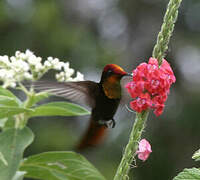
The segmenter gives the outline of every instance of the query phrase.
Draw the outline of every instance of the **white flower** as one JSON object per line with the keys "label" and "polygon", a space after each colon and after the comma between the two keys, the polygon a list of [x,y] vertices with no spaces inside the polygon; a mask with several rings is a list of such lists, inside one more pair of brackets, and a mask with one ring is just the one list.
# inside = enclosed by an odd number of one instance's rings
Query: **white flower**
{"label": "white flower", "polygon": [[52,66],[50,62],[47,60],[44,62],[44,66],[48,68],[50,68]]}
{"label": "white flower", "polygon": [[67,62],[62,66],[64,67],[64,71],[68,71],[69,67],[69,63]]}
{"label": "white flower", "polygon": [[16,73],[15,72],[13,69],[9,69],[11,70],[7,70],[7,75],[5,76],[9,79],[13,79]]}
{"label": "white flower", "polygon": [[20,57],[21,52],[20,51],[16,51],[15,54],[16,57]]}
{"label": "white flower", "polygon": [[52,57],[48,57],[46,61],[45,60],[44,65],[47,67],[51,67],[56,70],[61,70],[65,63],[58,60],[60,59],[57,58],[53,59]]}
{"label": "white flower", "polygon": [[12,62],[13,64],[12,65],[14,69],[18,72],[22,71],[25,72],[29,70],[29,65],[25,62],[23,60],[19,59],[20,60],[16,60]]}
{"label": "white flower", "polygon": [[7,71],[4,69],[0,69],[0,78],[4,79],[6,77]]}
{"label": "white flower", "polygon": [[32,80],[33,76],[33,75],[28,72],[25,72],[24,75],[25,79],[30,80]]}
{"label": "white flower", "polygon": [[5,55],[4,56],[0,56],[0,65],[2,64],[6,64],[4,65],[8,66],[10,65],[9,58],[9,57]]}
{"label": "white flower", "polygon": [[83,81],[84,79],[83,73],[82,75],[80,72],[77,72],[77,76],[74,78],[70,77],[73,75],[74,71],[74,70],[70,68],[67,70],[68,69],[64,69],[68,71],[63,71],[59,73],[56,74],[56,79],[61,82],[72,81]]}
{"label": "white flower", "polygon": [[78,72],[77,71],[77,76],[73,79],[76,81],[83,81],[84,79],[84,75],[82,73]]}
{"label": "white flower", "polygon": [[[33,52],[28,49],[25,51],[25,53],[27,60],[30,56],[34,55]],[[22,54],[24,53],[19,52]]]}
{"label": "white flower", "polygon": [[15,88],[16,87],[16,83],[11,81],[9,82],[10,81],[6,81],[3,85],[2,87],[5,88],[10,87]]}
{"label": "white flower", "polygon": [[39,71],[43,70],[44,67],[43,66],[40,62],[35,65],[35,71],[37,72],[41,72]]}
{"label": "white flower", "polygon": [[53,59],[53,57],[48,57],[47,59],[48,61],[52,61]]}
{"label": "white flower", "polygon": [[53,69],[59,71],[56,75],[56,79],[59,81],[78,81],[83,80],[83,75],[79,72],[78,71],[76,77],[72,77],[74,74],[74,69],[70,68],[69,63],[70,62],[63,62],[58,59],[59,58],[48,57],[42,64],[42,59],[41,57],[37,57],[34,53],[29,50],[26,50],[25,53],[18,51],[15,52],[15,56],[8,57],[7,55],[3,56],[0,56],[0,79],[3,83],[3,87],[5,88],[10,87],[15,87],[17,82],[19,82],[25,80],[30,80],[34,81],[37,80],[42,77],[45,73],[51,69]]}

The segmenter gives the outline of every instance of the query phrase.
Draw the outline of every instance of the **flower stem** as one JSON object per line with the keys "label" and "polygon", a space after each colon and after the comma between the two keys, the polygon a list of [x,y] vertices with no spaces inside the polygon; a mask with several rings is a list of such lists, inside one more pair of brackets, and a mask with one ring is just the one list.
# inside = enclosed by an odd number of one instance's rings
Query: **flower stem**
{"label": "flower stem", "polygon": [[[33,104],[33,99],[35,95],[34,91],[33,90],[32,88],[29,92],[26,88],[25,88],[23,84],[19,83],[20,89],[26,94],[27,98],[23,105],[24,108],[30,108]],[[24,112],[24,113],[19,114],[15,116],[16,121],[15,126],[16,129],[23,129],[26,125],[28,121],[29,115],[28,117],[28,113]]]}
{"label": "flower stem", "polygon": [[152,56],[158,60],[160,66],[162,64],[162,60],[165,56],[165,52],[167,51],[169,42],[173,32],[176,20],[177,20],[178,14],[178,8],[179,8],[182,1],[183,0],[170,0],[164,17],[162,27],[161,25],[161,29],[157,37],[157,41],[155,47],[154,45],[153,54]]}
{"label": "flower stem", "polygon": [[[124,180],[128,179],[128,175],[130,168],[130,166],[136,154],[136,152],[138,148],[138,144],[141,138],[142,133],[144,129],[146,121],[148,117],[149,111],[144,111],[144,112],[136,114],[136,118],[131,132],[128,144],[127,144],[122,158],[115,175],[114,180]],[[158,35],[156,44],[154,47],[152,56],[158,60],[160,66],[162,64],[162,60],[165,56],[165,52],[167,51],[170,38],[173,32],[174,28],[174,23],[176,22],[178,14],[178,8],[179,8],[182,1],[183,0],[170,0],[164,17],[162,27],[161,25],[161,30]]]}
{"label": "flower stem", "polygon": [[135,122],[132,129],[130,136],[129,141],[126,147],[121,161],[116,174],[114,178],[114,180],[126,180],[128,175],[129,169],[130,171],[130,166],[133,160],[135,155],[138,148],[138,143],[140,139],[145,126],[145,123],[147,119],[149,111],[145,111],[141,113],[137,113],[136,116]]}

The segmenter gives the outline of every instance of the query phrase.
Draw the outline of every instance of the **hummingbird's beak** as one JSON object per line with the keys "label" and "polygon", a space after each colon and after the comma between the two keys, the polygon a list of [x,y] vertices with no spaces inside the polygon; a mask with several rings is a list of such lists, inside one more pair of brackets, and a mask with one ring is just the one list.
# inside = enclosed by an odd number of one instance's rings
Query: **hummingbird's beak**
{"label": "hummingbird's beak", "polygon": [[124,76],[131,76],[132,78],[133,74],[132,73],[128,73]]}

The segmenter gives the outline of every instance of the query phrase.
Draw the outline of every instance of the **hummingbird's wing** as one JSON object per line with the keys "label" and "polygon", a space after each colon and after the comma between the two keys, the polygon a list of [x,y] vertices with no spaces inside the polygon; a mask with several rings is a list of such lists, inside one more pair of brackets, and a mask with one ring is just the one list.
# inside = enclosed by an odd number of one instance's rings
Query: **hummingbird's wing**
{"label": "hummingbird's wing", "polygon": [[37,81],[39,82],[34,82],[33,87],[36,91],[44,91],[49,93],[53,95],[60,96],[65,98],[68,100],[75,102],[75,103],[84,104],[92,108],[96,106],[95,105],[96,94],[98,94],[99,88],[98,83],[92,81],[88,81],[68,82],[59,82],[41,81]]}
{"label": "hummingbird's wing", "polygon": [[105,137],[105,136],[107,133],[108,128],[104,125],[99,125],[93,118],[92,120],[92,116],[91,115],[89,126],[86,132],[81,139],[78,145],[76,146],[76,150],[81,151],[90,147],[94,147],[100,144],[101,144]]}

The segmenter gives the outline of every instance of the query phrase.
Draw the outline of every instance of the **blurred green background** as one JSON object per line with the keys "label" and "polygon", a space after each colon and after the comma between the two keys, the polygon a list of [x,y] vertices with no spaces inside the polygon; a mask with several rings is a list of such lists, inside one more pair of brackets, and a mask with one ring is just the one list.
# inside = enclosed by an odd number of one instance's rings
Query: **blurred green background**
{"label": "blurred green background", "polygon": [[[32,50],[35,54],[44,58],[50,56],[57,57],[64,61],[70,61],[71,67],[85,74],[85,79],[98,81],[103,67],[107,64],[112,63],[118,64],[129,72],[143,61],[147,61],[150,56],[160,28],[168,0],[73,0],[69,1],[61,0],[0,0],[0,55],[13,55],[16,50],[24,51],[28,49]],[[185,167],[198,166],[191,158],[192,154],[200,147],[200,120],[199,116],[200,96],[200,0],[195,0],[183,1],[174,34],[171,40],[167,54],[167,59],[171,64],[178,80],[171,90],[163,115],[157,118],[152,113],[148,119],[147,126],[142,136],[150,141],[153,152],[148,160],[144,163],[139,160],[133,164],[134,174],[130,173],[130,180],[134,175],[136,180],[169,180],[173,177]],[[29,120],[29,125],[35,134],[35,142],[26,150],[26,156],[46,151],[59,150],[72,150],[84,132],[87,127],[88,117],[68,118],[37,118]],[[134,117],[134,113],[129,112],[126,107],[120,107],[118,112],[115,117],[117,124],[115,128],[110,130],[107,138],[103,145],[86,152],[84,154],[105,176],[108,180],[112,179],[120,160],[132,126]]]}

